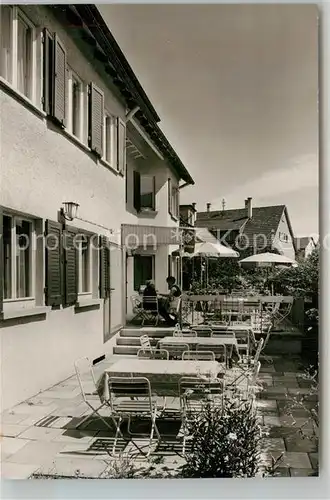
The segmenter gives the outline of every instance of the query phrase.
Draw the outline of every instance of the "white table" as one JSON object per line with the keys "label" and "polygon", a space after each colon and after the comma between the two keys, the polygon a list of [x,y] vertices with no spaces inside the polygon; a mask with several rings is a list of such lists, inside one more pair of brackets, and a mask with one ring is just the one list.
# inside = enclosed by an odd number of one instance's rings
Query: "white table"
{"label": "white table", "polygon": [[169,395],[178,395],[178,386],[179,382],[182,377],[204,377],[211,380],[216,378],[218,374],[224,372],[224,366],[215,361],[166,360],[132,359],[125,359],[118,361],[108,368],[104,372],[97,384],[99,392],[107,400],[108,377],[128,376],[139,377],[145,377],[149,379],[151,385],[152,393],[162,396]]}

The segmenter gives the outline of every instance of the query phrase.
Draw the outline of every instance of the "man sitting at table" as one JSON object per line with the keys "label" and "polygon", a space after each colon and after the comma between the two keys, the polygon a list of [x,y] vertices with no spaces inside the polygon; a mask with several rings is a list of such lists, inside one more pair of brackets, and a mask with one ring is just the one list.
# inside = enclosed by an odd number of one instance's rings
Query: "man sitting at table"
{"label": "man sitting at table", "polygon": [[[154,282],[151,280],[146,281],[146,286],[143,292],[143,308],[149,311],[157,311],[157,305],[154,300],[147,300],[152,297],[157,297],[157,293]],[[175,325],[176,323],[169,314],[167,304],[164,298],[159,297],[158,300],[158,311],[160,316],[163,317],[167,324],[171,326]]]}
{"label": "man sitting at table", "polygon": [[177,306],[178,300],[182,293],[180,287],[176,284],[176,280],[173,276],[169,276],[166,280],[168,285],[169,290],[169,294],[161,294],[162,298],[160,299],[162,306],[162,308],[166,310],[168,315],[170,319],[171,324],[174,325],[178,322],[177,314],[172,310],[176,310]]}

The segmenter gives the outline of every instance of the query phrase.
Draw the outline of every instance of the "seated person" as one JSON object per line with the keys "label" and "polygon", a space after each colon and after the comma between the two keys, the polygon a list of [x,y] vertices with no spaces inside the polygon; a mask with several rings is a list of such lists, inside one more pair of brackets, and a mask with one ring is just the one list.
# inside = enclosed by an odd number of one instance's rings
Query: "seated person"
{"label": "seated person", "polygon": [[[146,286],[143,292],[143,308],[149,311],[157,311],[157,305],[154,300],[148,300],[148,298],[153,297],[157,297],[157,294],[154,283],[151,279],[146,282]],[[167,324],[171,326],[174,324],[172,319],[168,313],[168,307],[162,299],[158,299],[158,311],[160,316],[163,317]]]}
{"label": "seated person", "polygon": [[176,324],[178,320],[177,315],[170,309],[176,309],[178,299],[182,294],[181,290],[177,284],[176,285],[176,280],[173,276],[169,276],[166,280],[168,285],[169,290],[169,294],[162,294],[163,299],[161,301],[162,307],[165,308],[172,324],[172,326]]}

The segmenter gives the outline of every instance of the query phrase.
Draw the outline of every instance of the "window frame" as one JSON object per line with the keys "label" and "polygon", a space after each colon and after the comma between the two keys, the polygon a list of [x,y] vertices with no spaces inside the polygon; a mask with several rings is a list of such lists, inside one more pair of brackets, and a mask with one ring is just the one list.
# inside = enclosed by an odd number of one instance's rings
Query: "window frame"
{"label": "window frame", "polygon": [[[37,242],[36,229],[36,221],[31,217],[15,213],[4,211],[2,216],[11,218],[11,297],[7,298],[3,297],[3,301],[4,305],[12,303],[24,303],[29,302],[35,306],[36,300],[36,251],[37,247],[36,242]],[[17,242],[16,223],[17,219],[22,220],[31,224],[30,248],[29,263],[30,268],[29,271],[29,295],[26,297],[17,297]]]}
{"label": "window frame", "polygon": [[[141,174],[140,172],[140,212],[143,212],[156,211],[156,177],[155,175],[147,174]],[[142,195],[143,197],[142,190],[142,186],[143,178],[153,179],[152,180],[152,201],[151,206],[143,206],[142,203]]]}
{"label": "window frame", "polygon": [[[85,93],[86,91],[86,86],[83,81],[75,71],[68,65],[67,68],[67,88],[66,111],[67,112],[66,131],[73,137],[85,145],[87,142],[86,131],[87,111],[87,105]],[[79,87],[78,94],[78,104],[79,102],[78,115],[77,119],[78,121],[78,134],[74,133],[73,128],[73,83],[74,81],[78,83]]]}
{"label": "window frame", "polygon": [[78,232],[79,236],[83,236],[85,241],[87,241],[88,249],[88,291],[82,291],[82,246],[84,242],[82,241],[79,242],[78,253],[78,266],[77,264],[78,272],[78,297],[83,296],[93,296],[93,255],[92,236],[88,234],[82,232]]}
{"label": "window frame", "polygon": [[[3,5],[11,9],[10,30],[10,36],[11,40],[10,47],[10,78],[6,78],[0,75],[1,80],[13,90],[21,97],[41,110],[42,108],[42,100],[43,94],[40,80],[40,76],[43,66],[42,36],[42,32],[37,26],[24,12],[19,6],[13,5]],[[27,95],[18,89],[18,26],[19,18],[31,31],[31,46],[29,70],[30,76],[30,95]]]}
{"label": "window frame", "polygon": [[[116,133],[117,129],[116,122],[116,117],[105,108],[104,109],[104,114],[103,137],[103,145],[104,143],[102,160],[114,169],[118,170],[116,159]],[[107,120],[111,119],[109,138],[107,135]],[[107,154],[109,147],[108,149],[108,144],[110,144],[110,153],[109,158]]]}

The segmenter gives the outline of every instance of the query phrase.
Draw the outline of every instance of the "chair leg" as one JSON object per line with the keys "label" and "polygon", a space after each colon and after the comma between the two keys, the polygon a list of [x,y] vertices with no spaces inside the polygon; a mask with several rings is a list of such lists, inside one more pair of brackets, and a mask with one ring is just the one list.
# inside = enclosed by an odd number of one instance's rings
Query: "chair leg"
{"label": "chair leg", "polygon": [[90,408],[92,411],[92,413],[85,416],[81,422],[76,426],[76,430],[78,430],[87,420],[95,415],[111,430],[113,430],[111,426],[108,423],[98,412],[103,406],[106,406],[104,404],[99,407],[100,408],[95,409],[90,405],[87,402],[87,404]]}
{"label": "chair leg", "polygon": [[120,434],[122,438],[123,436],[123,435],[120,429],[120,426],[122,422],[122,418],[120,415],[117,422],[115,420],[113,416],[113,421],[115,422],[116,428],[116,432],[115,436],[114,441],[112,452],[112,455],[115,455],[117,442],[118,438],[118,437]]}

